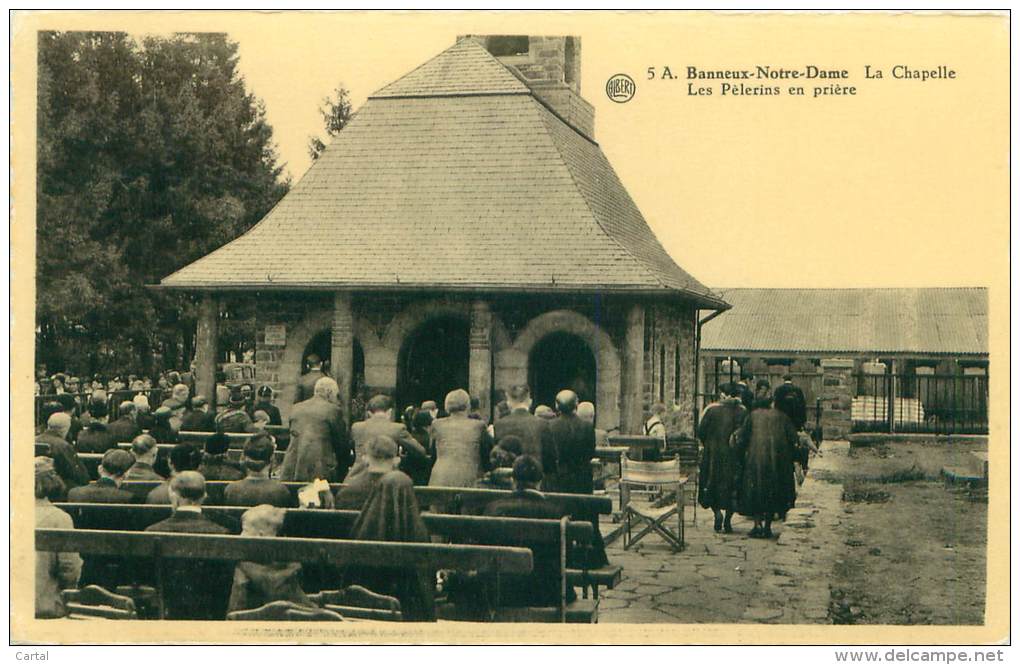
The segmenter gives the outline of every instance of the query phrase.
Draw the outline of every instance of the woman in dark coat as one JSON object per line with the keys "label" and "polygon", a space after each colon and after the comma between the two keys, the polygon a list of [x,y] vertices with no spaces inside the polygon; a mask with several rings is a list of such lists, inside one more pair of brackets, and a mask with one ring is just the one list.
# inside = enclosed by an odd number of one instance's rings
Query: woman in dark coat
{"label": "woman in dark coat", "polygon": [[741,427],[747,415],[747,411],[741,403],[740,388],[734,384],[727,383],[719,387],[721,400],[707,407],[700,420],[697,434],[704,447],[699,473],[699,502],[703,507],[712,509],[714,516],[714,531],[732,533],[731,518],[739,485],[737,452],[731,444],[731,435]]}
{"label": "woman in dark coat", "polygon": [[[383,476],[372,489],[352,529],[352,538],[357,540],[430,543],[430,536],[422,520],[411,480],[401,471],[391,471]],[[406,569],[362,568],[352,567],[345,572],[345,585],[358,584],[378,593],[394,596],[400,600],[403,619],[407,621],[436,621],[435,592],[435,571],[425,568]]]}
{"label": "woman in dark coat", "polygon": [[738,433],[738,451],[742,461],[742,471],[739,492],[739,512],[754,519],[755,525],[749,535],[754,537],[772,538],[771,524],[774,518],[784,519],[788,510],[794,506],[796,494],[793,463],[798,437],[792,422],[785,414],[774,408],[757,408],[750,413]]}

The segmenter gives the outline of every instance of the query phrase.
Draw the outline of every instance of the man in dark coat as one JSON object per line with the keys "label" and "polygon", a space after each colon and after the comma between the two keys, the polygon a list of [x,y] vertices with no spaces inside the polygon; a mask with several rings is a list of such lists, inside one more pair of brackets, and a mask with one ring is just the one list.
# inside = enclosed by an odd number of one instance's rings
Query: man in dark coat
{"label": "man in dark coat", "polygon": [[382,436],[392,439],[406,455],[416,457],[422,462],[429,460],[428,452],[410,433],[402,422],[393,422],[392,399],[385,395],[375,395],[367,403],[368,418],[361,422],[354,423],[351,428],[355,460],[349,474],[352,478],[366,468],[368,463],[368,444],[377,437]]}
{"label": "man in dark coat", "polygon": [[[545,481],[543,486],[546,491],[564,493],[593,494],[593,484],[591,460],[595,454],[595,433],[593,425],[579,418],[576,413],[579,400],[577,394],[569,389],[557,393],[555,400],[558,416],[546,424],[542,432],[542,448],[547,451],[547,462],[544,469]],[[595,531],[591,551],[590,566],[600,567],[608,564],[600,531],[597,514],[585,512],[572,515],[573,519],[591,521]]]}
{"label": "man in dark coat", "polygon": [[280,476],[283,481],[310,481],[318,478],[339,481],[343,479],[350,465],[350,448],[347,435],[347,427],[338,403],[339,389],[335,381],[328,377],[323,377],[316,383],[315,392],[312,398],[299,403],[293,407],[289,421],[290,443],[285,454]]}
{"label": "man in dark coat", "polygon": [[309,366],[309,371],[300,378],[296,390],[295,404],[312,398],[314,394],[315,385],[318,380],[326,376],[322,368],[322,360],[314,353],[308,356],[306,360]]}
{"label": "man in dark coat", "polygon": [[89,412],[90,418],[87,426],[79,433],[76,448],[79,453],[103,453],[115,447],[117,442],[113,438],[107,426],[108,410],[105,402],[95,402],[90,405]]}
{"label": "man in dark coat", "polygon": [[68,493],[68,501],[78,503],[115,503],[119,504],[136,502],[138,496],[134,493],[120,488],[125,474],[134,462],[133,456],[125,450],[115,448],[105,452],[98,470],[99,474],[98,480],[86,486],[82,486],[71,489]]}
{"label": "man in dark coat", "polygon": [[266,504],[282,508],[292,507],[295,502],[288,489],[283,483],[269,476],[271,464],[276,449],[271,436],[264,434],[254,434],[244,447],[242,462],[247,474],[245,478],[226,485],[224,492],[224,501],[225,505],[246,506],[254,506]]}
{"label": "man in dark coat", "polygon": [[226,458],[230,445],[230,439],[223,433],[216,433],[205,440],[203,460],[198,470],[206,480],[219,480],[230,481],[243,479],[245,475],[240,465],[236,462]]}
{"label": "man in dark coat", "polygon": [[755,399],[755,391],[749,386],[754,382],[754,377],[751,373],[741,372],[740,379],[737,385],[742,405],[749,411],[752,410]]}
{"label": "man in dark coat", "polygon": [[88,484],[89,480],[89,473],[66,438],[71,425],[71,417],[68,413],[61,411],[51,415],[47,422],[47,429],[35,439],[36,449],[36,456],[45,456],[54,460],[54,469],[63,482],[67,490],[76,487]]}
{"label": "man in dark coat", "polygon": [[[167,591],[164,598],[166,619],[218,620],[225,617],[232,577],[232,566],[223,562],[188,559],[177,560],[167,559],[164,571]],[[207,518],[202,512],[202,504],[206,496],[205,481],[197,471],[184,471],[175,475],[170,484],[170,500],[173,510],[172,516],[146,528],[146,532],[194,533],[223,535],[230,532],[227,528]]]}
{"label": "man in dark coat", "polygon": [[776,408],[786,414],[791,420],[798,431],[802,430],[807,420],[807,410],[805,397],[801,388],[792,383],[792,376],[788,374],[783,377],[783,384],[776,388],[773,398]]}
{"label": "man in dark coat", "polygon": [[517,384],[511,387],[507,394],[507,401],[511,410],[510,414],[494,422],[494,435],[496,446],[504,438],[508,436],[515,436],[520,439],[522,446],[522,454],[529,455],[536,460],[541,468],[545,467],[549,455],[555,452],[551,448],[547,451],[543,448],[542,435],[545,423],[529,411],[532,401],[528,385]]}
{"label": "man in dark coat", "polygon": [[246,410],[247,405],[244,396],[238,387],[230,390],[227,408],[215,416],[215,427],[216,431],[235,433],[250,433],[254,431],[253,423]]}
{"label": "man in dark coat", "polygon": [[742,474],[739,492],[739,509],[741,514],[753,517],[755,525],[749,535],[753,537],[772,538],[771,523],[777,517],[782,520],[795,503],[796,493],[793,464],[798,439],[797,432],[789,418],[774,406],[770,408],[759,408],[751,411],[738,433],[739,453],[742,459]]}
{"label": "man in dark coat", "polygon": [[706,408],[699,421],[698,436],[704,447],[698,476],[699,484],[698,500],[702,506],[714,510],[714,531],[732,533],[731,521],[738,485],[739,467],[736,450],[730,443],[731,436],[743,423],[748,411],[741,404],[740,391],[735,384],[727,383],[719,386],[720,399]]}
{"label": "man in dark coat", "polygon": [[131,453],[135,461],[125,476],[125,480],[134,481],[142,481],[163,480],[163,477],[156,473],[154,466],[158,456],[158,446],[156,440],[148,434],[140,434],[131,441]]}
{"label": "man in dark coat", "polygon": [[209,412],[209,403],[203,395],[196,395],[191,400],[191,408],[186,410],[181,422],[180,431],[185,432],[213,432],[216,430],[215,421],[215,415]]}
{"label": "man in dark coat", "polygon": [[130,442],[137,436],[143,432],[135,420],[135,404],[131,401],[125,401],[120,404],[118,418],[107,425],[107,430],[115,443]]}

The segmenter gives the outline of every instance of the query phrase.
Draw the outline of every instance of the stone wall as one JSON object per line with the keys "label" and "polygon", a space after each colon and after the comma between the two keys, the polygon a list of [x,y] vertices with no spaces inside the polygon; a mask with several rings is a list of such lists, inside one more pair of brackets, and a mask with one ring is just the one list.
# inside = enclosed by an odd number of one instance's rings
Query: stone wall
{"label": "stone wall", "polygon": [[656,304],[647,309],[645,324],[644,382],[642,393],[642,403],[646,416],[652,404],[660,401],[667,405],[666,425],[670,433],[693,435],[697,368],[695,362],[696,311],[693,307],[678,305]]}
{"label": "stone wall", "polygon": [[852,431],[852,416],[851,412],[854,393],[854,359],[822,359],[821,364],[823,372],[821,395],[821,419],[824,439],[846,439]]}

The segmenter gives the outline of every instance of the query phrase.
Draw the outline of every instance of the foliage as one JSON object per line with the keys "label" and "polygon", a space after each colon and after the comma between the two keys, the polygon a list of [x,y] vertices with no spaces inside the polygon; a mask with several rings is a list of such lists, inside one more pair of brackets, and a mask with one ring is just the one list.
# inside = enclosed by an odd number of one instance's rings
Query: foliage
{"label": "foliage", "polygon": [[196,306],[191,296],[146,288],[252,227],[286,191],[262,102],[249,93],[237,69],[237,45],[222,34],[206,33],[135,39],[124,33],[74,32],[40,32],[39,37],[37,205],[37,358],[51,370],[152,372],[164,366],[186,366],[193,350]]}
{"label": "foliage", "polygon": [[349,122],[352,114],[349,92],[341,83],[334,89],[332,96],[324,98],[320,107],[319,111],[323,119],[326,135],[325,141],[316,136],[310,137],[308,150],[313,161],[317,160],[327,146],[326,141],[332,141]]}

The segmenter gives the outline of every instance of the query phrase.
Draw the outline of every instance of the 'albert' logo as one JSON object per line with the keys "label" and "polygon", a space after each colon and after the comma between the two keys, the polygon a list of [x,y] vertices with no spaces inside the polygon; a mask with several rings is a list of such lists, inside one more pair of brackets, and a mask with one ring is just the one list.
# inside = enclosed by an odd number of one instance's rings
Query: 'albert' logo
{"label": "'albert' logo", "polygon": [[609,78],[606,84],[606,93],[610,100],[617,103],[625,103],[629,101],[633,98],[636,91],[636,86],[634,81],[630,76],[620,73]]}

